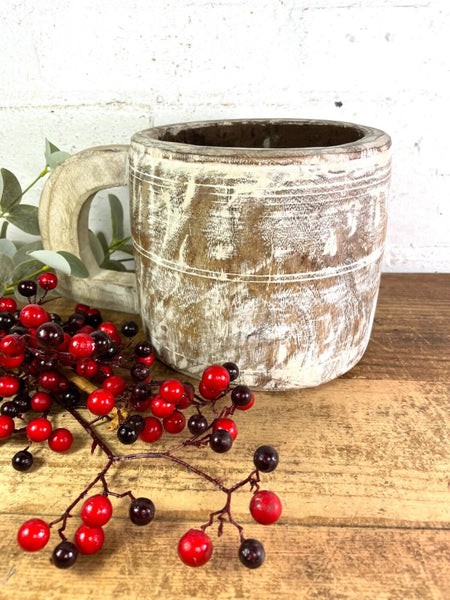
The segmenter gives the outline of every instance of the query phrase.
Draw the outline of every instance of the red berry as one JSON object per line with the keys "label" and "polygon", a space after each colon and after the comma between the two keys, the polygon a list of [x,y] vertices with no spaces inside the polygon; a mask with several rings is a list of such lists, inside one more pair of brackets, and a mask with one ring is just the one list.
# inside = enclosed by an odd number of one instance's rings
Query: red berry
{"label": "red berry", "polygon": [[38,281],[39,286],[46,291],[51,290],[57,287],[58,282],[58,278],[57,277],[54,273],[50,272],[46,272],[46,273],[41,274]]}
{"label": "red berry", "polygon": [[36,328],[40,325],[47,322],[51,321],[50,317],[46,310],[40,305],[36,304],[29,304],[21,309],[19,317],[20,320],[23,325],[28,328]]}
{"label": "red berry", "polygon": [[250,511],[254,519],[261,524],[266,525],[274,523],[279,519],[282,511],[282,506],[279,498],[274,492],[263,490],[255,493],[253,496],[250,503]]}
{"label": "red berry", "polygon": [[52,432],[48,440],[49,447],[54,451],[61,453],[65,452],[71,448],[73,441],[73,437],[70,431],[64,428],[58,428]]}
{"label": "red berry", "polygon": [[78,375],[85,378],[90,379],[94,377],[98,373],[99,367],[94,359],[85,358],[78,361],[76,365],[76,371]]}
{"label": "red berry", "polygon": [[23,523],[19,529],[17,536],[17,540],[22,549],[29,552],[40,551],[47,543],[50,536],[50,529],[47,523],[40,519],[34,518]]}
{"label": "red berry", "polygon": [[81,509],[80,515],[85,525],[92,528],[104,526],[111,518],[113,510],[111,502],[106,496],[98,494],[87,499],[84,503]]}
{"label": "red berry", "polygon": [[91,357],[95,350],[95,342],[89,334],[85,333],[76,333],[72,338],[70,342],[69,349],[70,353],[76,358],[86,358]]}
{"label": "red berry", "polygon": [[144,429],[140,432],[139,437],[145,442],[150,443],[155,442],[161,437],[163,432],[163,428],[161,422],[157,418],[153,417],[146,417]]}
{"label": "red berry", "polygon": [[178,546],[178,553],[180,558],[186,565],[195,567],[204,565],[211,557],[213,548],[211,539],[207,534],[200,530],[194,529],[190,529],[180,540]]}
{"label": "red berry", "polygon": [[98,368],[98,374],[104,378],[107,378],[113,375],[113,369],[108,365],[99,365]]}
{"label": "red berry", "polygon": [[148,410],[150,406],[151,400],[151,398],[148,398],[148,399],[140,401],[134,400],[132,402],[132,409],[138,412],[144,412]]}
{"label": "red berry", "polygon": [[0,298],[0,312],[5,312],[14,313],[17,309],[17,305],[16,301],[12,298],[7,297],[4,297]]}
{"label": "red berry", "polygon": [[177,410],[175,410],[171,415],[164,418],[163,421],[164,428],[168,433],[175,434],[181,432],[185,427],[186,423],[186,419],[183,413]]}
{"label": "red berry", "polygon": [[24,352],[26,345],[25,339],[17,334],[8,334],[3,337],[0,342],[0,351],[4,354],[8,356],[16,356],[21,354]]}
{"label": "red berry", "polygon": [[228,387],[230,382],[230,377],[229,373],[227,369],[220,365],[213,365],[204,370],[202,376],[202,381],[206,387],[217,392],[225,391]]}
{"label": "red berry", "polygon": [[95,328],[90,325],[85,325],[79,329],[77,333],[85,333],[89,334],[96,330],[95,329]]}
{"label": "red berry", "polygon": [[199,391],[200,393],[205,399],[210,400],[216,400],[219,396],[220,394],[221,393],[215,390],[212,390],[206,386],[203,382],[204,381],[200,381],[199,386]]}
{"label": "red berry", "polygon": [[39,417],[30,421],[26,428],[26,434],[29,440],[33,442],[41,442],[47,440],[50,436],[52,432],[52,426],[49,420],[43,417]]}
{"label": "red berry", "polygon": [[102,331],[108,334],[111,339],[119,345],[121,344],[121,339],[117,329],[115,325],[111,322],[102,322],[97,328],[97,330]]}
{"label": "red berry", "polygon": [[174,412],[176,407],[175,404],[168,402],[164,400],[159,396],[155,396],[151,401],[150,406],[152,413],[157,417],[162,418],[166,417],[170,415]]}
{"label": "red berry", "polygon": [[32,396],[31,401],[31,407],[34,411],[38,412],[42,412],[47,411],[51,408],[52,402],[52,398],[48,393],[44,392],[37,392]]}
{"label": "red berry", "polygon": [[19,389],[19,381],[16,377],[9,375],[5,375],[0,377],[0,397],[7,397],[11,396],[16,395]]}
{"label": "red berry", "polygon": [[154,361],[154,355],[152,354],[148,355],[150,356],[142,357],[136,357],[135,359],[136,363],[141,363],[151,367]]}
{"label": "red berry", "polygon": [[15,368],[19,366],[23,363],[25,359],[25,355],[23,354],[19,354],[21,355],[13,356],[6,356],[0,355],[0,366],[1,366],[7,369],[11,369]]}
{"label": "red berry", "polygon": [[183,382],[183,394],[182,399],[178,401],[176,405],[178,409],[183,410],[187,408],[191,405],[195,393],[193,385],[187,382]]}
{"label": "red berry", "polygon": [[69,348],[71,337],[68,333],[64,332],[64,340],[60,345],[55,348],[59,352],[67,352]]}
{"label": "red berry", "polygon": [[58,384],[58,390],[62,392],[64,392],[68,390],[69,386],[69,382],[65,377],[61,376],[60,376]]}
{"label": "red berry", "polygon": [[113,394],[109,391],[102,389],[98,389],[88,395],[87,402],[87,406],[91,413],[99,416],[103,416],[107,414],[111,411],[115,404],[115,400]]}
{"label": "red berry", "polygon": [[126,383],[123,377],[116,375],[112,375],[105,380],[102,385],[103,389],[111,392],[114,396],[118,396],[124,392],[126,387]]}
{"label": "red berry", "polygon": [[231,436],[233,441],[236,439],[238,432],[236,424],[232,419],[226,418],[219,418],[216,422],[213,427],[213,431],[216,431],[220,429],[225,430],[229,432]]}
{"label": "red berry", "polygon": [[104,542],[104,533],[102,528],[92,528],[84,524],[83,524],[75,531],[75,543],[79,551],[83,554],[93,554],[100,550]]}
{"label": "red berry", "polygon": [[10,436],[14,431],[15,426],[14,421],[10,416],[6,415],[0,415],[0,439],[4,439]]}
{"label": "red berry", "polygon": [[40,373],[38,377],[39,384],[46,390],[55,392],[59,390],[59,385],[61,377],[58,372],[54,371],[45,371]]}
{"label": "red berry", "polygon": [[184,391],[183,384],[179,381],[175,379],[169,379],[162,383],[159,389],[159,396],[164,400],[168,402],[175,403],[181,399],[183,395]]}
{"label": "red berry", "polygon": [[75,307],[75,311],[73,311],[77,313],[80,312],[88,314],[89,308],[90,307],[85,304],[81,303],[77,303]]}

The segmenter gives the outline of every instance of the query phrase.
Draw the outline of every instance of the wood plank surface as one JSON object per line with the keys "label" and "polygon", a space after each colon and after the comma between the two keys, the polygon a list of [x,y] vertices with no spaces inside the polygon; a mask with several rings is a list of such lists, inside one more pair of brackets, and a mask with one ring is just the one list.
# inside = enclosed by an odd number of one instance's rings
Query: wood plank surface
{"label": "wood plank surface", "polygon": [[[263,488],[274,490],[283,500],[283,514],[278,524],[266,527],[254,523],[248,511],[249,489],[238,490],[233,496],[233,516],[243,525],[246,536],[261,539],[267,552],[266,562],[258,571],[247,571],[236,558],[239,541],[236,529],[226,524],[222,538],[213,537],[215,551],[209,564],[199,570],[186,567],[176,558],[177,541],[186,530],[208,521],[208,514],[224,505],[224,494],[182,467],[163,460],[132,461],[114,466],[109,480],[113,491],[132,489],[133,493],[154,499],[158,517],[146,528],[133,527],[126,518],[127,500],[113,499],[115,515],[105,528],[106,544],[98,556],[82,556],[72,570],[63,573],[48,564],[53,542],[39,554],[24,554],[15,543],[16,530],[24,520],[37,516],[49,521],[58,516],[106,463],[99,450],[89,457],[89,443],[68,414],[58,414],[58,425],[70,425],[76,440],[68,456],[54,454],[43,446],[36,453],[36,465],[30,473],[20,475],[9,466],[13,452],[23,447],[23,440],[9,440],[0,444],[0,599],[75,599],[238,598],[365,599],[450,598],[450,458],[449,391],[450,275],[383,275],[371,343],[361,362],[343,377],[317,388],[287,393],[257,393],[253,410],[236,414],[239,435],[231,452],[220,456],[194,448],[183,450],[183,457],[230,485],[250,473],[254,448],[263,443],[273,444],[280,453],[279,469],[263,477]],[[154,370],[156,378],[173,373],[159,363]],[[167,449],[175,444],[167,435],[159,448]],[[69,522],[68,531],[73,533],[79,522],[76,517]],[[58,311],[68,310],[66,301],[59,301]],[[113,435],[102,425],[105,438]]]}

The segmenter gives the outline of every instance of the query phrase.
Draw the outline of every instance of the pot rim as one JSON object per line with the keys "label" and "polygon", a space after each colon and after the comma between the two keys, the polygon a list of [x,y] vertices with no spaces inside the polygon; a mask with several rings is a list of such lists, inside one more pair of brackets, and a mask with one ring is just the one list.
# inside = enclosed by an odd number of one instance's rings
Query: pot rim
{"label": "pot rim", "polygon": [[[148,149],[158,149],[163,152],[184,160],[192,160],[204,158],[217,159],[223,158],[232,162],[247,162],[247,160],[263,161],[268,160],[295,162],[295,158],[334,155],[346,155],[350,159],[355,159],[374,152],[380,152],[387,151],[391,145],[391,137],[382,130],[372,127],[344,121],[316,119],[280,118],[262,118],[260,119],[217,119],[202,121],[183,122],[157,126],[135,133],[131,139],[132,145],[137,145],[141,151]],[[251,126],[261,124],[287,125],[330,126],[345,129],[352,129],[361,136],[355,140],[340,144],[325,146],[292,147],[275,148],[235,146],[205,145],[160,139],[163,136],[169,134],[174,136],[184,131],[217,126],[225,127],[238,124]]]}

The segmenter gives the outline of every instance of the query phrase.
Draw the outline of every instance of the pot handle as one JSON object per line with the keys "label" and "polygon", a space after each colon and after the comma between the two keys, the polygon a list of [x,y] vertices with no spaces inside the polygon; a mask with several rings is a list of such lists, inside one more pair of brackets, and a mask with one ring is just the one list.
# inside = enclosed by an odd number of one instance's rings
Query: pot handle
{"label": "pot handle", "polygon": [[128,181],[128,145],[111,145],[91,148],[82,151],[65,160],[50,176],[43,190],[39,206],[39,222],[44,249],[56,251],[68,251],[80,258],[89,272],[89,278],[77,278],[59,274],[59,288],[64,296],[101,308],[109,308],[137,313],[139,308],[135,273],[113,271],[100,268],[90,248],[88,228],[88,221],[90,205],[95,193],[102,189],[126,185]]}

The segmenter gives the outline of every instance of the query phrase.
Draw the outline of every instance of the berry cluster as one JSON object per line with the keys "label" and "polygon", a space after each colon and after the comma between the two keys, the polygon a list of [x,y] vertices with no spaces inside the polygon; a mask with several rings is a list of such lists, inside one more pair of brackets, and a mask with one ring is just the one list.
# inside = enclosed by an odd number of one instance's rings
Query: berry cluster
{"label": "berry cluster", "polygon": [[[227,496],[225,504],[220,510],[210,513],[207,523],[184,534],[178,544],[178,556],[188,566],[201,566],[210,559],[213,549],[212,540],[205,531],[217,521],[219,537],[226,521],[237,527],[240,536],[239,559],[248,568],[257,568],[264,562],[265,552],[261,542],[244,536],[243,529],[233,518],[231,511],[232,493],[248,484],[252,493],[249,509],[256,522],[266,525],[276,522],[281,514],[281,503],[276,493],[260,489],[260,473],[271,473],[278,466],[278,453],[270,446],[260,446],[253,456],[254,469],[245,479],[230,487],[180,458],[177,453],[188,445],[200,448],[207,446],[216,453],[225,453],[231,449],[238,433],[233,413],[250,409],[254,403],[254,394],[247,386],[234,384],[239,376],[238,366],[231,362],[209,366],[203,373],[197,394],[192,383],[171,379],[157,382],[150,377],[155,352],[150,341],[136,338],[140,330],[134,321],[126,321],[119,329],[112,322],[104,321],[99,310],[79,303],[65,322],[59,315],[47,311],[44,305],[47,292],[56,288],[58,281],[55,274],[47,272],[40,276],[37,284],[31,280],[20,281],[17,292],[29,302],[19,310],[15,301],[9,297],[0,298],[0,441],[15,435],[27,437],[26,447],[12,456],[12,468],[24,473],[33,467],[33,445],[46,442],[53,452],[65,453],[72,447],[73,435],[67,428],[53,428],[51,417],[59,411],[67,411],[83,428],[92,440],[92,452],[97,447],[105,454],[106,464],[102,470],[65,510],[59,518],[50,523],[36,517],[20,526],[17,538],[20,546],[30,552],[40,550],[49,542],[51,528],[59,523],[60,543],[53,549],[52,562],[57,568],[69,568],[76,562],[78,554],[94,554],[102,548],[104,541],[104,527],[112,516],[113,508],[110,497],[129,498],[129,518],[135,526],[148,525],[155,517],[155,506],[149,498],[134,496],[130,489],[118,494],[109,488],[107,474],[112,465],[126,460],[165,459],[186,467],[193,473],[212,483]],[[99,433],[98,424],[109,422],[121,444],[128,446],[138,443],[155,444],[165,432],[171,435],[181,433],[187,426],[190,436],[170,451],[144,451],[128,454],[116,454]],[[73,542],[65,536],[67,522],[80,503],[81,523],[74,533]],[[232,402],[219,409],[218,403],[228,396]],[[88,495],[97,484],[102,487],[101,493]]]}

